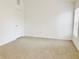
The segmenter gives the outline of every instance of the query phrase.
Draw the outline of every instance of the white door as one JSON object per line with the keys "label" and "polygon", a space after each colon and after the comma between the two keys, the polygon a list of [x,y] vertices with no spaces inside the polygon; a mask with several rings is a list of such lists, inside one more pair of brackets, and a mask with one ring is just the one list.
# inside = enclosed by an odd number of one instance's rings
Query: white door
{"label": "white door", "polygon": [[75,12],[74,24],[73,37],[73,41],[78,50],[79,50],[79,8],[77,8],[76,7]]}
{"label": "white door", "polygon": [[74,23],[74,29],[73,33],[74,37],[78,37],[79,35],[78,36],[79,32],[78,34],[79,30],[79,8],[75,10],[75,14]]}

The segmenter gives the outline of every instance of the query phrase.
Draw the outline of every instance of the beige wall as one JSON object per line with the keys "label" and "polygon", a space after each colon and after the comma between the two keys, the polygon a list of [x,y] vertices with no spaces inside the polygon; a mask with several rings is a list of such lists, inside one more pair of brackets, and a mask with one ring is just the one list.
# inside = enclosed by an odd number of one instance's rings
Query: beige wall
{"label": "beige wall", "polygon": [[73,16],[73,2],[70,1],[72,0],[25,0],[24,4],[25,2],[25,36],[29,36],[42,37],[50,38],[65,39],[70,39],[72,35],[72,30]]}
{"label": "beige wall", "polygon": [[[24,18],[23,14],[23,10],[20,10],[16,3],[16,0],[0,0],[0,45],[4,44],[16,39],[18,37],[23,35],[24,34],[23,29],[24,31],[24,22],[23,19],[24,21],[23,16]],[[15,26],[18,25],[17,27]],[[18,7],[18,8],[17,9],[17,7]],[[22,8],[21,7],[21,9],[22,9]],[[22,12],[19,12],[20,11]]]}

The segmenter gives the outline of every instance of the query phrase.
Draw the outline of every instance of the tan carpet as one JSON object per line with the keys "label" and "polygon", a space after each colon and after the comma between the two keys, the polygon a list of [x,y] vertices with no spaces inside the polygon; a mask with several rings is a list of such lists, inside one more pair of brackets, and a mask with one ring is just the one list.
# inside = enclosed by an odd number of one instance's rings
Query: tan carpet
{"label": "tan carpet", "polygon": [[0,59],[79,59],[79,53],[74,46],[72,42],[73,41],[65,41],[61,40],[47,39],[33,38],[28,37],[26,38],[22,38],[8,44],[1,47],[0,48]]}

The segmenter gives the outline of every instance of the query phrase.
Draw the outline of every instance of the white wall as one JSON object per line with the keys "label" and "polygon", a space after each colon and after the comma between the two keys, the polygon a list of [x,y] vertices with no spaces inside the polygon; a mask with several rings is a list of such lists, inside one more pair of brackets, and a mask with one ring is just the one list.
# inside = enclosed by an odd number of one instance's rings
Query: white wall
{"label": "white wall", "polygon": [[[15,22],[16,22],[16,29],[17,33],[16,36],[20,35],[18,36],[24,36],[24,2],[23,1],[25,0],[20,0],[20,5],[19,6],[17,5],[15,9],[15,14],[16,18],[17,18]],[[16,1],[18,0],[14,0]]]}
{"label": "white wall", "polygon": [[[20,36],[22,36],[25,33],[23,31],[24,30],[24,19],[23,19],[23,10],[20,10],[17,8],[17,5],[16,5],[16,0],[0,0],[0,45],[2,45],[14,40]],[[22,11],[22,12],[19,12],[19,11]],[[16,27],[17,24],[17,27]],[[19,10],[19,11],[18,10]],[[18,12],[17,11],[18,11]]]}
{"label": "white wall", "polygon": [[72,35],[72,30],[73,16],[73,2],[70,0],[25,0],[25,36],[29,36],[42,37],[50,38],[65,39],[70,39]]}
{"label": "white wall", "polygon": [[77,0],[75,4],[75,13],[74,18],[75,16],[74,21],[74,26],[73,37],[73,41],[78,50],[79,50],[79,0]]}

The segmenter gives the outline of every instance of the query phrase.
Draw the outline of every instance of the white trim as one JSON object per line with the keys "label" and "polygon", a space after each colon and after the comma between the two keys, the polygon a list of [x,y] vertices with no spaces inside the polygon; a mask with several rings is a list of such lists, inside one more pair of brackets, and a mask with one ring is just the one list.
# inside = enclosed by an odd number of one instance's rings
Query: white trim
{"label": "white trim", "polygon": [[7,44],[17,39],[15,38],[12,39],[8,41],[5,41],[1,43],[0,42],[0,46],[6,45]]}
{"label": "white trim", "polygon": [[13,41],[14,41],[19,38],[23,36],[21,35],[20,35],[16,37],[11,39],[12,40],[7,40],[1,43],[0,42],[0,46],[6,45],[7,44]]}
{"label": "white trim", "polygon": [[33,37],[44,38],[54,39],[63,40],[72,40],[70,36],[64,36],[60,37],[56,36],[46,36],[34,35],[23,35],[26,37]]}

